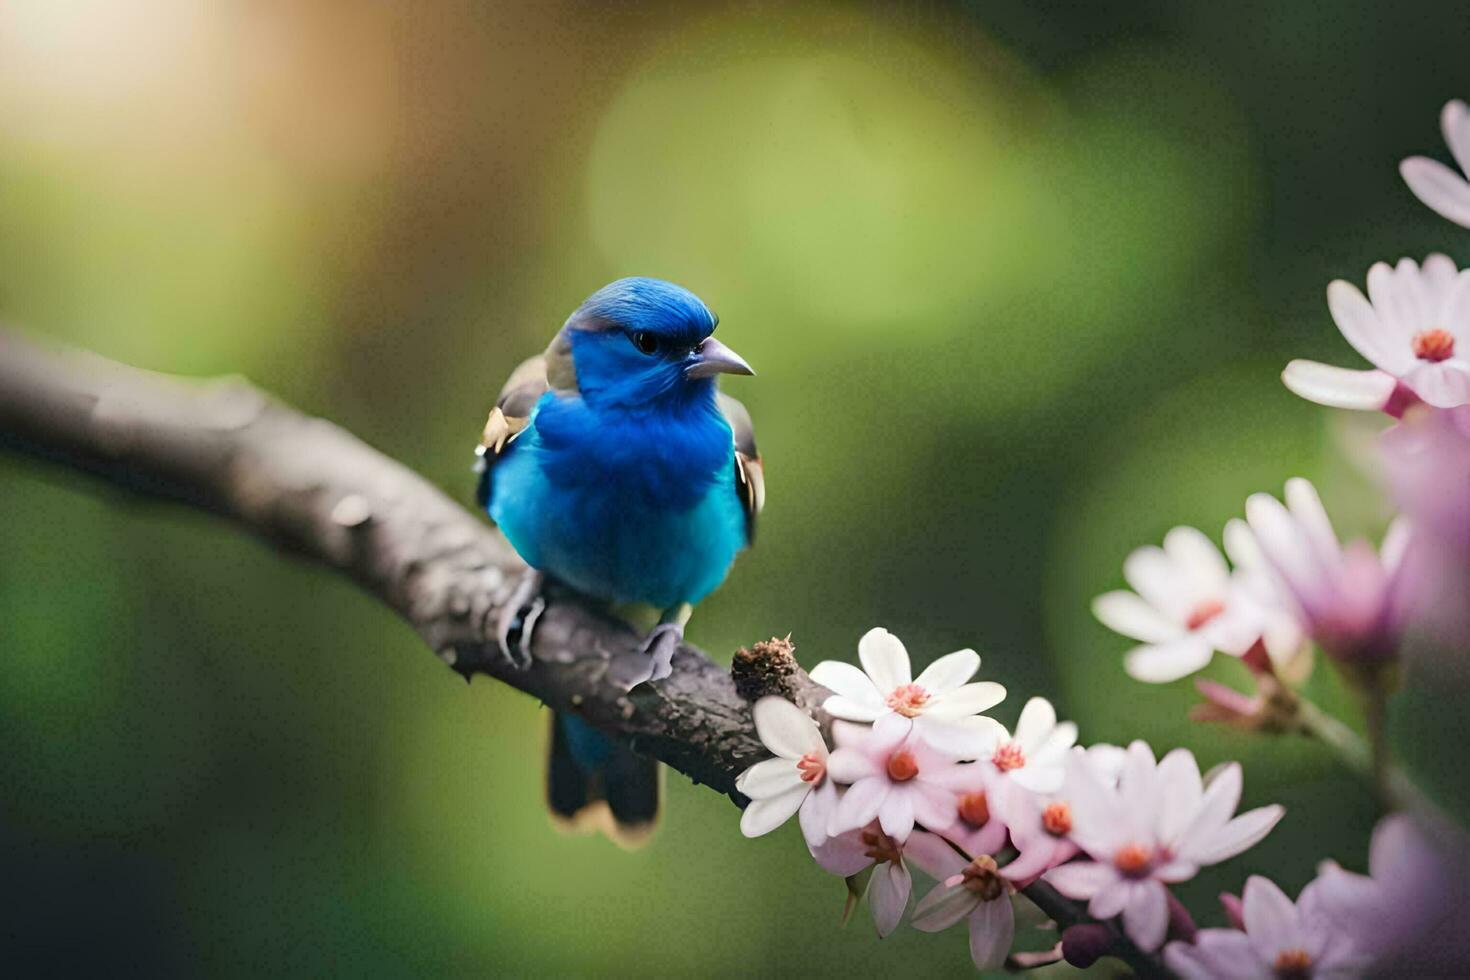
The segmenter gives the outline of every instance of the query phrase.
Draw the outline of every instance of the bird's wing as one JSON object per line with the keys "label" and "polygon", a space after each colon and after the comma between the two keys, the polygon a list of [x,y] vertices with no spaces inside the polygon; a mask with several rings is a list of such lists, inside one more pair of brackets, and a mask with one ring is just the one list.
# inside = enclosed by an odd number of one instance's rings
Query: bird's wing
{"label": "bird's wing", "polygon": [[476,470],[479,474],[477,489],[477,500],[482,508],[488,506],[492,488],[492,474],[497,462],[526,427],[535,404],[548,389],[545,355],[538,355],[525,361],[515,369],[503,387],[485,425],[480,442],[476,450]]}
{"label": "bird's wing", "polygon": [[736,472],[736,491],[745,512],[747,529],[747,543],[753,546],[755,539],[757,518],[765,503],[765,490],[762,462],[756,444],[753,425],[749,413],[739,401],[720,391],[717,395],[718,406],[732,430],[735,450]]}

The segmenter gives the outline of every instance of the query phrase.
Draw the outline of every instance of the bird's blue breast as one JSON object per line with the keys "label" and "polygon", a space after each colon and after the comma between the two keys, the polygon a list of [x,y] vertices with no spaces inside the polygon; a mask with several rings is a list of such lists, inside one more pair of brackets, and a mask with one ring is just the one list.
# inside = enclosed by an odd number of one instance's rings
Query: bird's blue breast
{"label": "bird's blue breast", "polygon": [[745,517],[736,490],[732,433],[714,403],[712,386],[707,395],[660,411],[595,411],[579,397],[547,393],[539,402],[529,424],[497,466],[488,511],[526,562],[591,595],[617,602],[641,602],[665,609],[684,603],[696,603],[720,584],[746,539]]}

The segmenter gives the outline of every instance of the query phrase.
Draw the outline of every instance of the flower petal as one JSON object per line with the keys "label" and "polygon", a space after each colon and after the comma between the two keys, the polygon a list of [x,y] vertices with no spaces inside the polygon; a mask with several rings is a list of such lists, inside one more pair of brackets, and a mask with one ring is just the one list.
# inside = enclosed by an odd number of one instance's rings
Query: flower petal
{"label": "flower petal", "polygon": [[1438,408],[1453,408],[1470,403],[1470,374],[1462,364],[1447,361],[1440,363],[1422,362],[1414,366],[1404,377],[1405,382],[1425,403]]}
{"label": "flower petal", "polygon": [[941,884],[930,891],[917,905],[910,923],[915,929],[926,932],[939,932],[964,919],[979,903],[978,897],[961,885],[949,886]]}
{"label": "flower petal", "polygon": [[1125,657],[1124,666],[1128,674],[1135,679],[1147,683],[1165,683],[1180,679],[1207,666],[1214,652],[1207,640],[1200,636],[1190,634],[1168,643],[1135,647]]}
{"label": "flower petal", "polygon": [[810,752],[825,752],[826,747],[817,724],[807,713],[782,697],[768,696],[760,699],[752,710],[757,733],[766,747],[778,756],[795,761]]}
{"label": "flower petal", "polygon": [[1204,789],[1197,763],[1192,753],[1181,748],[1170,751],[1160,762],[1156,772],[1159,785],[1158,814],[1158,837],[1167,844],[1177,841],[1196,816],[1202,801]]}
{"label": "flower petal", "polygon": [[859,657],[864,669],[876,688],[880,697],[886,697],[894,688],[910,683],[912,678],[909,657],[905,647],[897,637],[882,628],[874,628],[862,637],[859,643]]}
{"label": "flower petal", "polygon": [[937,698],[923,715],[944,719],[956,719],[979,714],[998,704],[1006,698],[1005,686],[995,682],[985,681],[965,684],[950,690]]}
{"label": "flower petal", "polygon": [[969,760],[989,757],[997,744],[1009,736],[1003,726],[993,719],[983,716],[972,716],[954,720],[949,720],[921,715],[915,722],[915,730],[919,738],[930,748],[958,760]]}
{"label": "flower petal", "polygon": [[936,785],[923,781],[916,781],[912,790],[914,815],[916,820],[928,828],[937,828],[942,829],[952,824],[956,818],[956,799],[953,793]]}
{"label": "flower petal", "polygon": [[1382,410],[1393,393],[1397,380],[1391,375],[1379,370],[1353,370],[1300,359],[1289,362],[1282,375],[1282,381],[1289,390],[1306,400],[1329,407],[1357,410]]}
{"label": "flower petal", "polygon": [[916,830],[910,836],[904,847],[904,859],[911,862],[926,874],[935,879],[941,881],[960,873],[967,863],[945,840],[935,834]]}
{"label": "flower petal", "polygon": [[1274,962],[1282,950],[1303,949],[1306,945],[1297,908],[1275,883],[1265,877],[1254,875],[1247,880],[1243,894],[1244,925],[1257,951],[1267,962]]}
{"label": "flower petal", "polygon": [[973,962],[978,970],[991,971],[1001,969],[1010,951],[1014,933],[1014,911],[1009,897],[1003,893],[999,898],[979,904],[970,915],[970,949]]}
{"label": "flower petal", "polygon": [[810,791],[799,809],[799,822],[809,849],[814,849],[822,845],[829,837],[829,827],[840,798],[835,785],[831,779],[825,779],[815,788]]}
{"label": "flower petal", "polygon": [[902,862],[887,862],[876,868],[872,877],[867,894],[871,912],[880,937],[886,937],[898,926],[908,905],[912,884],[911,876]]}
{"label": "flower petal", "polygon": [[1196,528],[1188,526],[1178,526],[1173,528],[1164,537],[1163,548],[1167,556],[1173,561],[1180,572],[1202,587],[1214,591],[1224,590],[1228,577],[1228,570],[1220,551],[1205,534]]}
{"label": "flower petal", "polygon": [[914,790],[912,786],[897,786],[891,788],[876,815],[884,833],[900,843],[906,841],[915,825]]}
{"label": "flower petal", "polygon": [[1189,854],[1181,854],[1185,859],[1203,866],[1218,863],[1243,852],[1253,846],[1266,836],[1284,814],[1284,808],[1274,804],[1246,812],[1232,820],[1210,840],[1192,847]]}
{"label": "flower petal", "polygon": [[1178,575],[1173,563],[1159,547],[1149,545],[1135,549],[1124,561],[1123,572],[1125,580],[1142,599],[1166,618],[1182,624],[1187,618],[1194,599]]}
{"label": "flower petal", "polygon": [[745,810],[740,823],[742,833],[747,837],[758,837],[770,832],[783,824],[795,814],[807,795],[808,787],[803,786],[786,793],[771,797],[752,801]]}
{"label": "flower petal", "polygon": [[1057,719],[1055,710],[1047,699],[1040,697],[1031,697],[1025,704],[1018,720],[1013,738],[1026,751],[1028,755],[1035,751],[1056,726]]}
{"label": "flower petal", "polygon": [[1047,872],[1043,878],[1064,895],[1072,899],[1083,900],[1090,899],[1101,890],[1117,880],[1117,873],[1110,867],[1097,862],[1084,861],[1064,864]]}
{"label": "flower petal", "polygon": [[882,716],[892,713],[887,707],[873,707],[863,702],[853,700],[843,695],[832,695],[823,702],[822,708],[835,718],[862,723],[872,723]]}
{"label": "flower petal", "polygon": [[1133,592],[1125,590],[1116,590],[1096,597],[1092,604],[1092,613],[1103,625],[1115,632],[1133,639],[1151,643],[1163,642],[1181,636],[1184,631],[1181,624],[1171,621]]}
{"label": "flower petal", "polygon": [[1165,887],[1157,881],[1143,881],[1133,888],[1123,914],[1125,931],[1140,949],[1151,952],[1163,944],[1166,935],[1169,917],[1167,897]]}
{"label": "flower petal", "polygon": [[829,873],[845,878],[858,873],[873,864],[873,859],[867,856],[867,848],[857,832],[849,832],[836,836],[828,837],[826,841],[817,847],[809,847],[809,851],[817,864]]}
{"label": "flower petal", "polygon": [[1182,855],[1191,859],[1195,848],[1208,845],[1209,841],[1224,828],[1238,805],[1242,787],[1242,774],[1240,764],[1232,762],[1219,768],[1195,806],[1193,816],[1188,825],[1165,837],[1164,841]]}
{"label": "flower petal", "polygon": [[887,779],[880,776],[872,776],[857,781],[843,794],[833,814],[828,830],[830,835],[836,836],[845,832],[865,827],[875,819],[879,809],[887,797],[890,785]]}
{"label": "flower petal", "polygon": [[1165,948],[1165,965],[1184,980],[1220,980],[1225,977],[1234,980],[1274,980],[1275,974],[1260,961],[1249,936],[1235,929],[1206,929],[1199,932],[1193,945],[1180,941],[1172,942]]}
{"label": "flower petal", "polygon": [[922,671],[914,682],[932,694],[944,694],[954,690],[965,684],[978,670],[981,662],[978,654],[973,649],[963,649],[938,658]]}
{"label": "flower petal", "polygon": [[754,800],[769,798],[805,785],[794,761],[782,757],[762,761],[746,769],[736,780],[736,790]]}
{"label": "flower petal", "polygon": [[850,701],[875,709],[885,708],[884,699],[867,674],[853,664],[842,661],[828,660],[817,664],[810,674],[812,680]]}
{"label": "flower petal", "polygon": [[1420,201],[1443,217],[1466,228],[1470,228],[1470,182],[1443,163],[1426,157],[1411,157],[1400,164],[1400,172],[1407,185]]}
{"label": "flower petal", "polygon": [[1135,882],[1121,878],[1115,878],[1112,882],[1100,889],[1089,902],[1088,911],[1094,918],[1105,920],[1121,914],[1127,906],[1133,891],[1138,886]]}
{"label": "flower petal", "polygon": [[[1376,366],[1396,376],[1401,376],[1413,366],[1414,359],[1407,345],[1394,344],[1395,332],[1392,327],[1382,322],[1378,311],[1356,287],[1342,280],[1337,280],[1330,284],[1327,291],[1329,309],[1343,336],[1360,354]],[[1370,281],[1374,281],[1374,273],[1370,271]],[[1386,268],[1381,262],[1375,269]]]}
{"label": "flower petal", "polygon": [[827,759],[827,772],[829,777],[839,783],[852,784],[869,777],[878,777],[880,773],[878,767],[871,757],[859,748],[845,747],[834,750]]}

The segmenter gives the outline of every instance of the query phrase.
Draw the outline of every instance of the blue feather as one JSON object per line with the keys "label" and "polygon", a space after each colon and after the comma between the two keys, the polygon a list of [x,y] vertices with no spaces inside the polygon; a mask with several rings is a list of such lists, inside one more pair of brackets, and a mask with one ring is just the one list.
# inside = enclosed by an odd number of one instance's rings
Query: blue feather
{"label": "blue feather", "polygon": [[[525,429],[497,466],[488,512],[525,560],[588,594],[621,603],[647,603],[661,609],[696,603],[720,585],[747,538],[745,515],[737,493],[732,432],[716,403],[714,379],[686,377],[688,352],[712,333],[717,319],[697,297],[682,288],[650,279],[625,279],[609,285],[589,298],[567,324],[578,390],[547,392],[537,404]],[[660,346],[656,355],[640,349],[635,339],[640,331],[652,332]]]}

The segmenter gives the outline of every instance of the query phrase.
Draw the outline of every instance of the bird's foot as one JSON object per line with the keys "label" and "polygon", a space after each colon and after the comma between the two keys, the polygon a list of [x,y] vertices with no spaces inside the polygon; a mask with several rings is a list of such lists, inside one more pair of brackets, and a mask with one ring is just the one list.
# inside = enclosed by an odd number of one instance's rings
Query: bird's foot
{"label": "bird's foot", "polygon": [[501,608],[497,617],[496,638],[500,651],[510,665],[520,670],[528,669],[532,664],[531,645],[535,625],[547,605],[540,593],[543,580],[541,573],[529,568],[517,584],[514,591]]}
{"label": "bird's foot", "polygon": [[608,676],[611,682],[627,692],[645,682],[661,680],[672,675],[672,658],[682,641],[684,628],[682,623],[661,623],[648,633],[640,651],[620,654],[613,658],[609,668]]}

